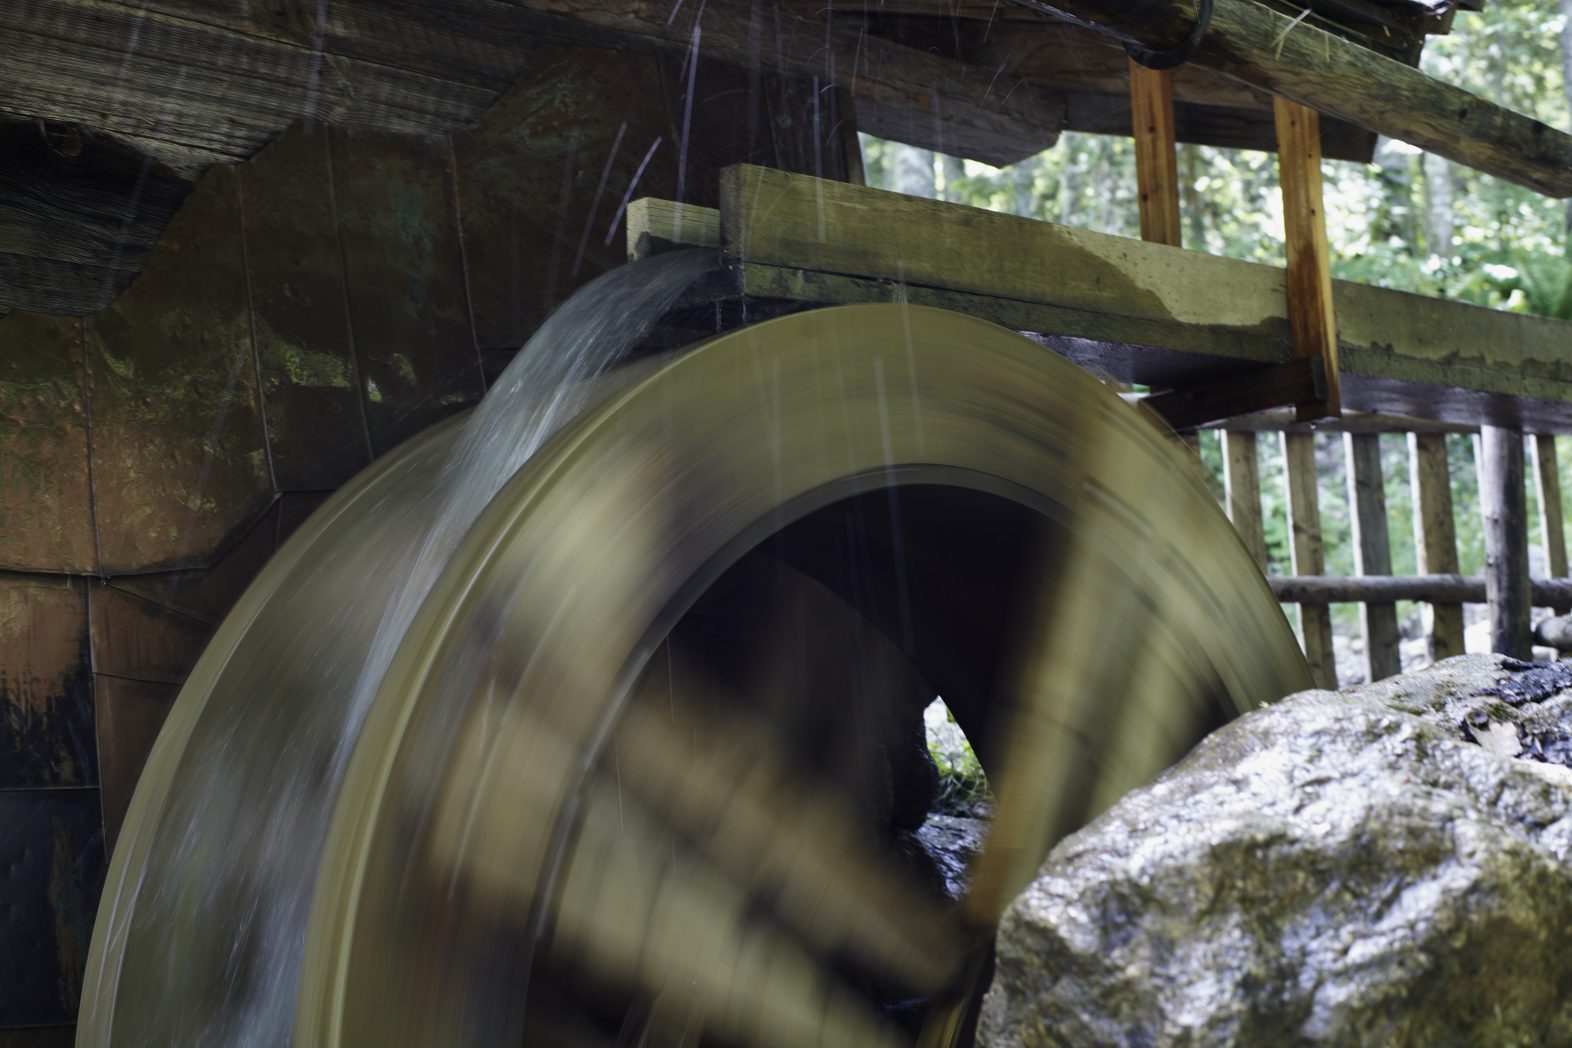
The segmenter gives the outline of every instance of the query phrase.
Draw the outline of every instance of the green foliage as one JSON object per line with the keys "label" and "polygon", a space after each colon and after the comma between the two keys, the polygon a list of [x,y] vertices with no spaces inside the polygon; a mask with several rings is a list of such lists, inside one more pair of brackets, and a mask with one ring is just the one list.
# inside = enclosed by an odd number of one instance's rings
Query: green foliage
{"label": "green foliage", "polygon": [[942,700],[935,700],[924,715],[928,749],[939,774],[939,790],[933,810],[943,814],[971,816],[991,804],[991,796],[984,771],[969,742]]}

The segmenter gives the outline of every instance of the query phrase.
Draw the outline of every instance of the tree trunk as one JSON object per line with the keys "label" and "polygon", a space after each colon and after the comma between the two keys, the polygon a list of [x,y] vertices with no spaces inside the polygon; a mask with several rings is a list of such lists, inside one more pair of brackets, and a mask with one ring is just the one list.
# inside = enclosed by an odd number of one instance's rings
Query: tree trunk
{"label": "tree trunk", "polygon": [[[1425,190],[1426,243],[1429,253],[1444,259],[1451,259],[1453,252],[1454,224],[1452,173],[1447,160],[1428,154],[1421,154],[1420,161]],[[1572,4],[1572,0],[1562,0],[1563,3]]]}
{"label": "tree trunk", "polygon": [[896,192],[932,199],[936,197],[935,156],[933,151],[905,145],[895,145],[894,150],[894,188]]}
{"label": "tree trunk", "polygon": [[943,172],[944,190],[944,200],[957,203],[961,202],[960,189],[960,182],[965,177],[964,159],[946,154],[941,154],[939,158]]}
{"label": "tree trunk", "polygon": [[[1564,21],[1560,35],[1561,55],[1564,78],[1563,89],[1570,107],[1572,107],[1572,0],[1560,0],[1559,5]],[[1569,239],[1572,240],[1572,199],[1569,199],[1565,218]]]}

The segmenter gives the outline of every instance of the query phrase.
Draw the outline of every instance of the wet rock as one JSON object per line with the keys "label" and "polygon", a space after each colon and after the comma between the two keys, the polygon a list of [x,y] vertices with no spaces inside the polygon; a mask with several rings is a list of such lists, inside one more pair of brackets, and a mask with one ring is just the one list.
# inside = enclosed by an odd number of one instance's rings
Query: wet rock
{"label": "wet rock", "polygon": [[1056,847],[1038,879],[1007,912],[998,937],[997,973],[984,1006],[979,1039],[985,1045],[1527,1045],[1572,1043],[1572,768],[1572,675],[1556,667],[1532,668],[1493,656],[1463,656],[1426,671],[1342,692],[1307,692],[1246,716],[1214,734],[1181,763]]}

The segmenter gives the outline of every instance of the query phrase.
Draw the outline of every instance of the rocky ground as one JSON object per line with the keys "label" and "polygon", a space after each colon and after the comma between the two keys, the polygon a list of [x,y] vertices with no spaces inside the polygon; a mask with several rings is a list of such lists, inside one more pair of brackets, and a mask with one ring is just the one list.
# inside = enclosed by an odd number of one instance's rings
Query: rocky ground
{"label": "rocky ground", "polygon": [[1514,663],[1495,656],[1465,656],[1393,680],[1337,692],[1308,691],[1246,716],[1211,736],[1184,761],[1056,847],[1039,878],[1008,911],[998,937],[998,965],[978,1035],[986,1045],[1520,1045],[1572,1042],[1572,668]]}

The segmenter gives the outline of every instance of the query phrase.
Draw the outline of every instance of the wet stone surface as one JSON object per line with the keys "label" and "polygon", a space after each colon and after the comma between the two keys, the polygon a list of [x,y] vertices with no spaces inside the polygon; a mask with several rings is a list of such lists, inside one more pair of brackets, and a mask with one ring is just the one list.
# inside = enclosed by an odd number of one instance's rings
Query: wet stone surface
{"label": "wet stone surface", "polygon": [[985,1004],[979,1039],[987,1045],[1481,1045],[1572,1044],[1572,766],[1572,671],[1559,665],[1532,666],[1492,656],[1464,656],[1414,674],[1341,692],[1309,691],[1248,715],[1214,734],[1177,766],[1056,847],[1035,883],[1012,904],[999,933],[997,973]]}

